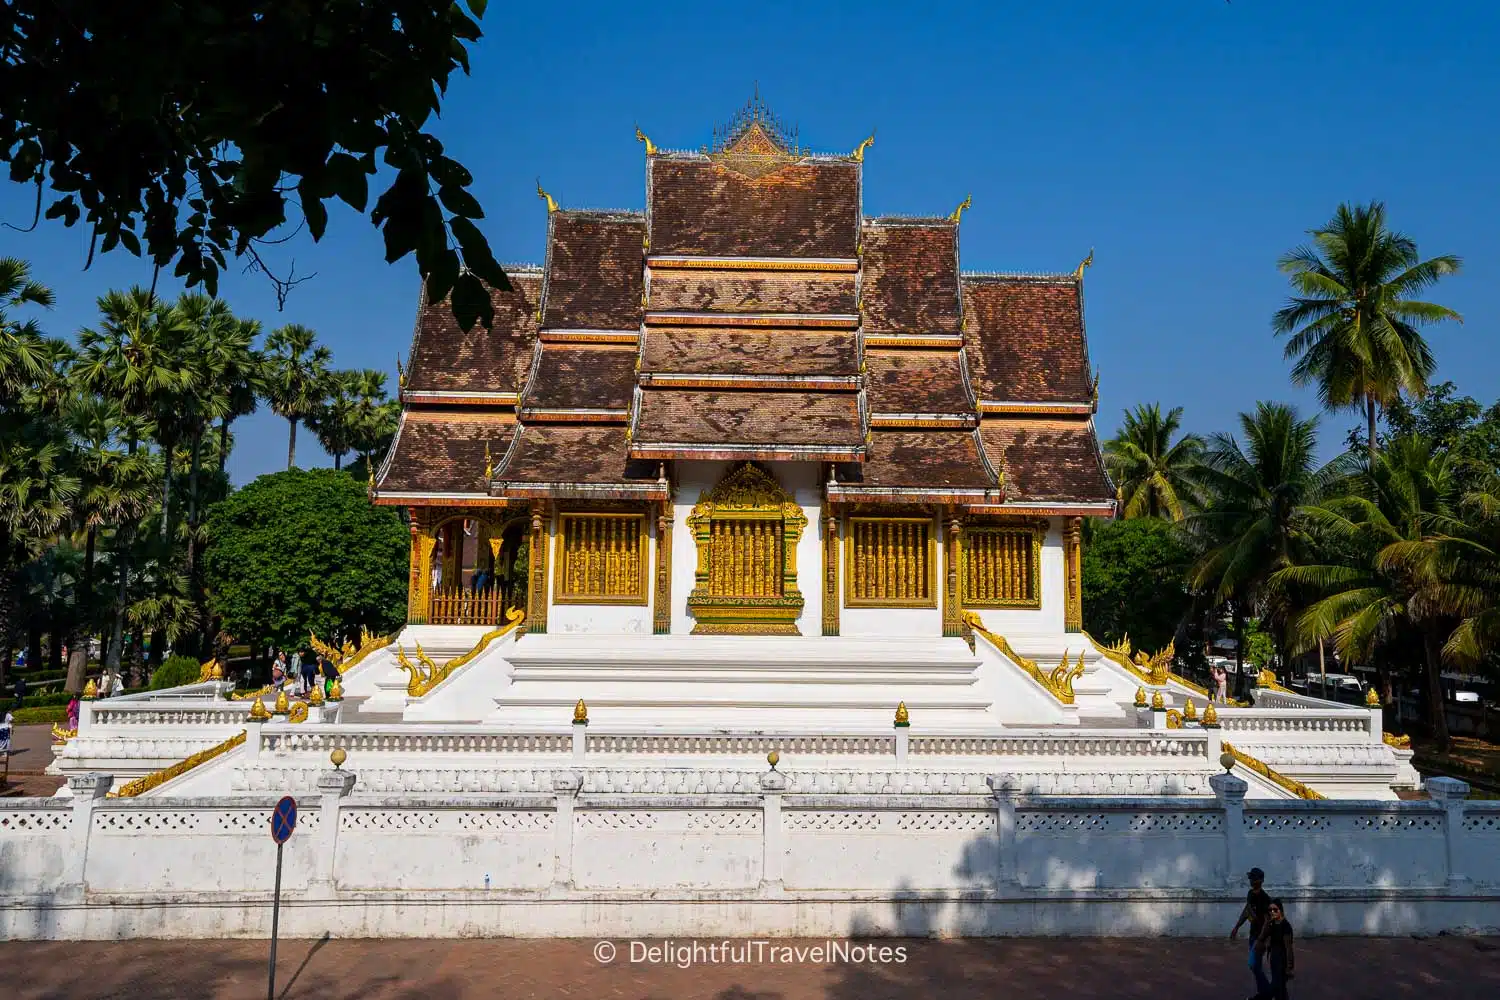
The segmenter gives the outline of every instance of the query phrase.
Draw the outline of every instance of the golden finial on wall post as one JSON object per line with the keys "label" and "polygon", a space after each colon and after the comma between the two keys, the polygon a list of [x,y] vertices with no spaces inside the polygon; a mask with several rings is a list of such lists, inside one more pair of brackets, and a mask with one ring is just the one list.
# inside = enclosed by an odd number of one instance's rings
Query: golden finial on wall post
{"label": "golden finial on wall post", "polygon": [[248,716],[250,720],[258,722],[263,722],[271,718],[270,714],[261,698],[257,696],[251,706]]}
{"label": "golden finial on wall post", "polygon": [[1372,684],[1366,692],[1365,703],[1368,707],[1377,708],[1382,706],[1380,695],[1376,687]]}
{"label": "golden finial on wall post", "polygon": [[97,699],[98,695],[98,687],[95,681],[91,678],[87,682],[81,696],[82,700],[91,701]]}
{"label": "golden finial on wall post", "polygon": [[873,146],[875,139],[875,134],[873,130],[870,136],[863,140],[855,150],[850,154],[850,158],[857,162],[863,162],[864,156],[867,149]]}
{"label": "golden finial on wall post", "polygon": [[546,202],[548,214],[558,211],[558,206],[554,198],[542,188],[539,177],[538,176],[536,190],[539,198]]}
{"label": "golden finial on wall post", "polygon": [[894,726],[898,728],[904,728],[910,725],[908,708],[903,701],[898,704],[895,714]]}
{"label": "golden finial on wall post", "polygon": [[1134,703],[1136,707],[1141,708],[1147,707],[1148,701],[1144,687],[1138,687],[1135,697]]}
{"label": "golden finial on wall post", "polygon": [[1094,248],[1091,248],[1087,255],[1080,263],[1073,274],[1076,280],[1082,280],[1085,269],[1092,265],[1094,257]]}
{"label": "golden finial on wall post", "polygon": [[588,710],[584,700],[581,697],[576,703],[573,714],[573,722],[576,724],[588,724]]}
{"label": "golden finial on wall post", "polygon": [[1183,715],[1184,719],[1188,721],[1195,721],[1197,717],[1197,713],[1195,704],[1190,698],[1185,700]]}
{"label": "golden finial on wall post", "polygon": [[646,155],[649,157],[656,155],[657,149],[652,141],[643,132],[638,125],[635,128],[635,136],[638,141],[644,143]]}
{"label": "golden finial on wall post", "polygon": [[952,213],[948,216],[948,220],[956,224],[960,223],[963,212],[971,207],[972,199],[972,195],[966,195],[965,199],[958,205]]}
{"label": "golden finial on wall post", "polygon": [[1153,692],[1151,699],[1151,707],[1153,711],[1164,711],[1166,706],[1164,696],[1162,691],[1158,690]]}

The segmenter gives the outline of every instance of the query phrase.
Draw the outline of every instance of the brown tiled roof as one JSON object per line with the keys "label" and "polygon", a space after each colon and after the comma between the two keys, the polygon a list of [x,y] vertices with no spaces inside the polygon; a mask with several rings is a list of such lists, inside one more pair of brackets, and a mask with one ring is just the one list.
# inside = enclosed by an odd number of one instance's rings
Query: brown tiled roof
{"label": "brown tiled roof", "polygon": [[495,314],[491,330],[477,324],[465,334],[459,327],[447,300],[437,305],[422,304],[407,373],[406,389],[417,392],[516,392],[529,369],[537,330],[535,318],[541,282],[539,272],[510,273],[511,292],[491,291]]}
{"label": "brown tiled roof", "polygon": [[486,443],[493,462],[498,463],[506,452],[517,426],[511,414],[439,411],[417,409],[404,412],[392,452],[377,483],[377,490],[383,492],[449,494],[454,493],[481,494],[488,493],[484,478]]}
{"label": "brown tiled roof", "polygon": [[857,347],[854,332],[838,330],[824,332],[759,329],[666,327],[646,329],[641,373],[753,375],[821,375],[852,376],[858,373]]}
{"label": "brown tiled roof", "polygon": [[648,161],[648,190],[651,254],[674,255],[854,258],[860,221],[859,165],[848,161],[799,161],[753,179],[701,158],[652,157]]}
{"label": "brown tiled roof", "polygon": [[965,336],[973,385],[981,400],[1036,402],[1089,402],[1092,394],[1084,340],[1080,290],[1077,280],[1066,278],[1040,278],[964,279],[964,298],[967,317]]}
{"label": "brown tiled roof", "polygon": [[870,333],[905,333],[958,332],[961,322],[956,224],[944,222],[920,224],[906,223],[867,223],[863,229],[862,291],[864,330]]}
{"label": "brown tiled roof", "polygon": [[619,330],[639,328],[642,312],[645,218],[614,214],[557,211],[549,215],[550,245],[548,251],[544,328]]}
{"label": "brown tiled roof", "polygon": [[636,346],[631,345],[597,344],[543,343],[536,374],[521,404],[526,409],[542,408],[623,409],[628,407],[635,383]]}
{"label": "brown tiled roof", "polygon": [[873,413],[974,413],[974,405],[965,388],[960,352],[956,350],[869,350],[866,355],[866,386],[869,409]]}
{"label": "brown tiled roof", "polygon": [[980,425],[981,439],[992,464],[1003,470],[1007,502],[1048,501],[1100,502],[1114,500],[1114,491],[1104,470],[1093,425],[1090,419],[1006,418],[987,418]]}
{"label": "brown tiled roof", "polygon": [[856,312],[855,273],[797,273],[682,271],[654,270],[650,281],[650,311],[703,311],[740,313],[832,314],[851,315]]}
{"label": "brown tiled roof", "polygon": [[808,391],[655,389],[641,389],[632,448],[654,443],[689,444],[708,446],[746,444],[756,445],[858,447],[863,440],[857,393]]}
{"label": "brown tiled roof", "polygon": [[[656,464],[627,459],[626,427],[622,424],[531,424],[523,427],[510,451],[495,472],[494,479],[501,494],[540,495],[540,491],[528,487],[569,485],[587,487],[596,495],[612,486],[639,489],[656,486]],[[554,489],[548,492],[554,495],[568,495],[570,491]]]}
{"label": "brown tiled roof", "polygon": [[947,490],[998,490],[999,484],[981,455],[976,433],[973,429],[877,430],[873,431],[866,461],[860,466],[841,465],[840,486],[847,490],[868,489],[916,489],[940,492]]}

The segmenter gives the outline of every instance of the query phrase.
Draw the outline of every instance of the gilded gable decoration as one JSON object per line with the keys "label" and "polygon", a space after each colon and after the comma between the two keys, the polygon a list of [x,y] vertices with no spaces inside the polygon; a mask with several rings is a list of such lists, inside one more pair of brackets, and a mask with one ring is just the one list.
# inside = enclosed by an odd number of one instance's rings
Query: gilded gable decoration
{"label": "gilded gable decoration", "polygon": [[748,462],[734,469],[700,500],[686,521],[696,540],[698,557],[694,588],[686,604],[696,620],[693,634],[749,634],[800,635],[796,622],[805,603],[797,585],[796,546],[808,520],[795,500],[766,470]]}
{"label": "gilded gable decoration", "polygon": [[724,125],[715,127],[712,144],[704,151],[717,165],[757,180],[805,156],[808,151],[800,147],[796,128],[788,129],[759,96],[758,85],[750,101]]}

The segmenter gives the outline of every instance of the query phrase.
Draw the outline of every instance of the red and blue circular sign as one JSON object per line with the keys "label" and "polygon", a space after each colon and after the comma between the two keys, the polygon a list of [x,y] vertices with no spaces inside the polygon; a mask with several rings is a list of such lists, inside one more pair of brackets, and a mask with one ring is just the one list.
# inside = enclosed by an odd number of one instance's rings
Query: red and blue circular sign
{"label": "red and blue circular sign", "polygon": [[271,831],[272,839],[279,845],[283,844],[288,840],[296,826],[297,816],[297,807],[295,799],[290,796],[285,796],[278,801],[271,815]]}

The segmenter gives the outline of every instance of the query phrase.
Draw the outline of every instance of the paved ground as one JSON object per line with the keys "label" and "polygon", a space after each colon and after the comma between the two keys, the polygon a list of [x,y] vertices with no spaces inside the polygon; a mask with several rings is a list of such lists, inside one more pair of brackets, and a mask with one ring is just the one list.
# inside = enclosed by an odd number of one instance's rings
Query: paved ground
{"label": "paved ground", "polygon": [[50,725],[26,725],[13,728],[8,784],[0,794],[18,794],[32,796],[50,796],[64,783],[62,778],[41,773],[53,760]]}
{"label": "paved ground", "polygon": [[[906,948],[907,961],[889,964],[759,964],[674,966],[630,963],[628,941],[617,941],[617,958],[606,966],[595,960],[593,941],[284,941],[279,948],[277,996],[281,998],[384,1000],[428,998],[617,998],[621,1000],[872,1000],[938,997],[942,1000],[1140,998],[1155,1000],[1243,998],[1252,988],[1241,946],[1221,939],[1065,940],[1025,939],[990,941],[873,941],[859,944]],[[0,944],[0,975],[10,1000],[91,998],[253,1000],[265,997],[267,942],[204,940],[188,942],[13,942]],[[1441,938],[1310,939],[1300,946],[1293,995],[1331,1000],[1386,998],[1440,1000],[1500,995],[1500,940]],[[809,946],[820,943],[776,940],[767,947]]]}

